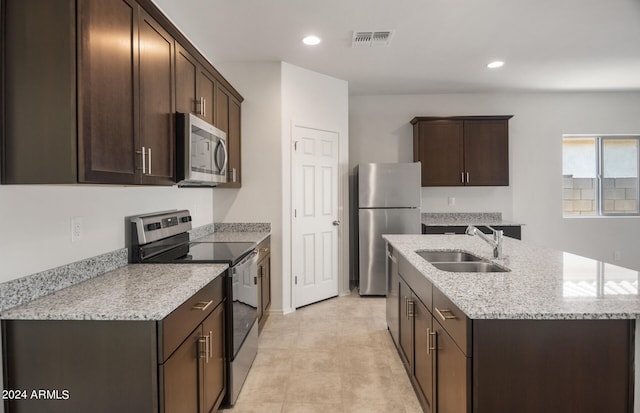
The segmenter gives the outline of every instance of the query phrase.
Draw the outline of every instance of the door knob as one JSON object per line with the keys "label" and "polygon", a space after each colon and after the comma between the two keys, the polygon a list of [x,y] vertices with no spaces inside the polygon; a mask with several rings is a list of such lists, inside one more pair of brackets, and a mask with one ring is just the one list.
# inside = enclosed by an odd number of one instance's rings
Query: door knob
{"label": "door knob", "polygon": [[333,223],[334,226],[338,226],[340,225],[340,221],[338,220],[334,220]]}

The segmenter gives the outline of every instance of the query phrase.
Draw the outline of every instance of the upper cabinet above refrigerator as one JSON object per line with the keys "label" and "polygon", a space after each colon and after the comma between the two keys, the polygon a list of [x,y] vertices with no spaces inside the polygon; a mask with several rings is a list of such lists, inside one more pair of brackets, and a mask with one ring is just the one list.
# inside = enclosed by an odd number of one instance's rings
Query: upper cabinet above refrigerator
{"label": "upper cabinet above refrigerator", "polygon": [[508,131],[508,121],[512,116],[505,116],[465,116],[443,117],[417,117],[411,120],[413,127],[413,139],[414,161],[422,161],[421,186],[509,186]]}

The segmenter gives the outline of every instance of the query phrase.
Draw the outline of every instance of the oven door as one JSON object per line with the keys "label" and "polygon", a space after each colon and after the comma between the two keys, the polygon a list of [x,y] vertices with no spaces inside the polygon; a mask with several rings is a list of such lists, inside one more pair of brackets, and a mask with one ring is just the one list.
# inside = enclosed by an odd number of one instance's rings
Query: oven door
{"label": "oven door", "polygon": [[232,323],[232,359],[235,359],[250,331],[257,319],[258,313],[258,302],[259,292],[257,282],[257,265],[258,253],[254,250],[238,264],[231,268],[230,272],[232,297],[231,301]]}

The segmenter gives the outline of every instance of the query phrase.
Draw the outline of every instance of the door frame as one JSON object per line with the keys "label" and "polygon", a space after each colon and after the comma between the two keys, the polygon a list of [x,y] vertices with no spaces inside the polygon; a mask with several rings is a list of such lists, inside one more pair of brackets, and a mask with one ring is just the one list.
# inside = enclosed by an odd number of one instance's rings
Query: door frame
{"label": "door frame", "polygon": [[[338,165],[337,170],[338,174],[337,193],[337,218],[340,222],[338,229],[337,279],[338,285],[338,296],[344,296],[350,294],[349,288],[348,263],[346,259],[344,248],[349,245],[348,216],[348,206],[345,201],[348,203],[348,194],[345,200],[344,188],[348,188],[348,159],[343,159],[343,152],[342,147],[344,138],[338,130],[332,130],[331,128],[314,125],[308,122],[296,121],[291,121],[290,128],[290,140],[289,145],[290,157],[289,168],[290,184],[289,211],[290,209],[289,220],[289,267],[291,270],[289,276],[291,312],[296,311],[296,294],[295,275],[293,269],[293,244],[294,228],[296,223],[294,217],[294,202],[295,198],[294,178],[294,159],[295,153],[294,149],[296,128],[301,128],[317,130],[336,134],[338,145]],[[346,262],[347,268],[344,268]],[[343,181],[347,178],[347,182]]]}

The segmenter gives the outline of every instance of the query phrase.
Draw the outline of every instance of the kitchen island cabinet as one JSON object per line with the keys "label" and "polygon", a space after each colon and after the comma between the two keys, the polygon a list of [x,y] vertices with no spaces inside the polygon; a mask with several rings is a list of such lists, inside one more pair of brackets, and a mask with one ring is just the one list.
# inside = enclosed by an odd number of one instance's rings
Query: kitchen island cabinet
{"label": "kitchen island cabinet", "polygon": [[512,116],[454,116],[452,117],[416,117],[409,122],[413,125],[413,143],[414,161],[420,161],[422,166],[422,186],[509,186],[508,151],[508,120]]}
{"label": "kitchen island cabinet", "polygon": [[21,390],[43,389],[52,391],[47,397],[5,400],[5,408],[11,412],[45,411],[50,412],[112,412],[116,411],[208,413],[217,409],[226,393],[224,333],[224,282],[227,266],[218,264],[158,265],[135,264],[116,270],[3,313],[4,359],[5,389]]}
{"label": "kitchen island cabinet", "polygon": [[[415,303],[408,306],[410,314],[414,314],[413,333],[413,348],[409,350],[396,344],[401,355],[413,350],[414,364],[408,373],[425,412],[478,412],[482,413],[562,411],[631,413],[633,409],[635,319],[640,313],[640,301],[637,290],[630,287],[626,295],[605,293],[604,282],[625,285],[638,281],[638,272],[604,264],[585,269],[585,263],[598,264],[593,260],[525,244],[517,240],[505,239],[505,260],[492,260],[511,269],[505,273],[455,273],[438,270],[415,252],[421,250],[464,250],[483,257],[490,256],[490,249],[476,237],[449,235],[385,235],[391,255],[397,257],[400,281],[406,284]],[[398,321],[392,318],[388,323],[390,330]],[[432,357],[422,360],[421,352]],[[575,285],[581,285],[583,290],[574,290]],[[403,301],[396,303],[402,310]]]}

